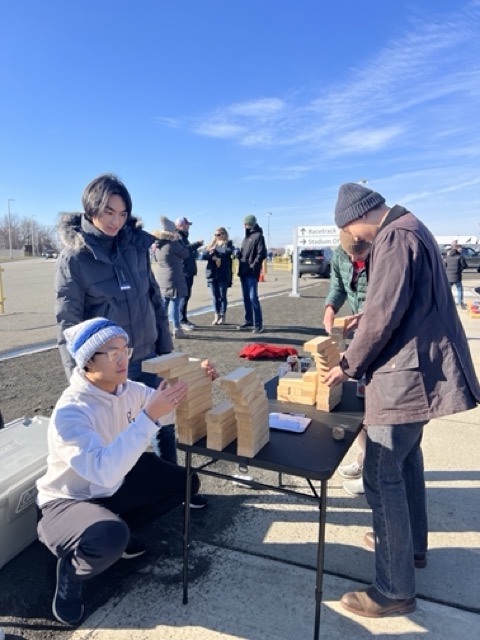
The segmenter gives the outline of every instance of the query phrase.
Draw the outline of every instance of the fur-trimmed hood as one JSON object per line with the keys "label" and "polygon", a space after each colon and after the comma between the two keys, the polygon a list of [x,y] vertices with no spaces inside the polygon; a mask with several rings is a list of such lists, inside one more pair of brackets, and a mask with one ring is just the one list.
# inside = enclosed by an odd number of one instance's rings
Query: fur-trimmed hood
{"label": "fur-trimmed hood", "polygon": [[[64,247],[73,251],[80,251],[88,246],[88,242],[86,236],[90,233],[89,228],[91,224],[82,213],[62,213],[57,224],[57,231],[59,239]],[[155,240],[151,235],[144,231],[142,227],[142,223],[134,216],[130,216],[118,235],[120,241],[124,238],[128,239],[136,231],[142,231],[145,236],[150,236],[150,245]]]}

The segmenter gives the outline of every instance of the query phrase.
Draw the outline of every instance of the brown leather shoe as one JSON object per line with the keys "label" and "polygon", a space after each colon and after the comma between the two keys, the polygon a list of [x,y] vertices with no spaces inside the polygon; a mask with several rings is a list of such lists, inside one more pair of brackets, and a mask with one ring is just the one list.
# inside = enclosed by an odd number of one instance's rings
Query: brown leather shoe
{"label": "brown leather shoe", "polygon": [[416,607],[416,601],[415,597],[401,600],[395,600],[382,595],[373,585],[364,590],[344,594],[341,599],[341,603],[344,608],[351,612],[361,616],[374,618],[383,617],[395,614],[406,614],[415,611]]}
{"label": "brown leather shoe", "polygon": [[[414,564],[415,568],[425,568],[427,565],[427,557],[426,553],[414,553]],[[366,546],[371,549],[375,551],[375,537],[373,531],[371,532],[367,532],[364,537],[363,540]]]}

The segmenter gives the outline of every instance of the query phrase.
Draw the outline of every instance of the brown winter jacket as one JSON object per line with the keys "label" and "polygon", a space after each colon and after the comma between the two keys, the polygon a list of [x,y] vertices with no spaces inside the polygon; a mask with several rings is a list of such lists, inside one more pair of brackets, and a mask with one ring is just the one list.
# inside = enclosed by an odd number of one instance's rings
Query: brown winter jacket
{"label": "brown winter jacket", "polygon": [[364,372],[367,376],[365,424],[401,424],[423,421],[471,409],[480,401],[480,388],[474,369],[466,337],[455,306],[437,243],[425,225],[403,207],[395,206],[389,213],[372,245],[368,289],[361,322],[341,363],[344,372],[354,378],[360,378]]}

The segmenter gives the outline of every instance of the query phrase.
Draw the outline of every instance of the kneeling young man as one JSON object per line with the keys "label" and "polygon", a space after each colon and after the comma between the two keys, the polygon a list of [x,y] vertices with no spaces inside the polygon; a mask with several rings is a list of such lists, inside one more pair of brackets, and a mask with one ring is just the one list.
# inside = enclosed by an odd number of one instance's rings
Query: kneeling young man
{"label": "kneeling young man", "polygon": [[[164,514],[183,502],[185,489],[185,472],[183,468],[164,461],[153,453],[144,453],[153,436],[164,424],[172,424],[172,413],[186,395],[187,385],[181,381],[169,387],[163,382],[157,390],[127,379],[128,361],[131,355],[127,333],[113,322],[104,318],[94,318],[64,330],[68,349],[77,365],[67,388],[57,402],[49,425],[47,471],[37,482],[41,518],[38,527],[39,538],[57,558],[57,582],[52,608],[54,616],[60,621],[69,624],[79,624],[84,614],[82,591],[83,582],[103,572],[120,558],[132,558],[145,552],[130,541],[131,530]],[[198,477],[193,476],[192,492],[197,493],[199,486]]]}

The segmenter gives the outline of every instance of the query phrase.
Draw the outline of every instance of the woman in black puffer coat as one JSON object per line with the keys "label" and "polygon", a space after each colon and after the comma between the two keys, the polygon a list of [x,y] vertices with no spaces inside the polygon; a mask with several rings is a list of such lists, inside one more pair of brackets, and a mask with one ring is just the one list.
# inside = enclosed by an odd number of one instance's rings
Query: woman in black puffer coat
{"label": "woman in black puffer coat", "polygon": [[227,230],[223,227],[219,227],[215,232],[213,239],[208,246],[203,258],[207,260],[206,273],[207,282],[212,294],[212,299],[215,312],[214,320],[212,322],[213,325],[220,325],[225,323],[227,307],[227,290],[232,284],[232,256],[234,249],[233,243],[229,239]]}

